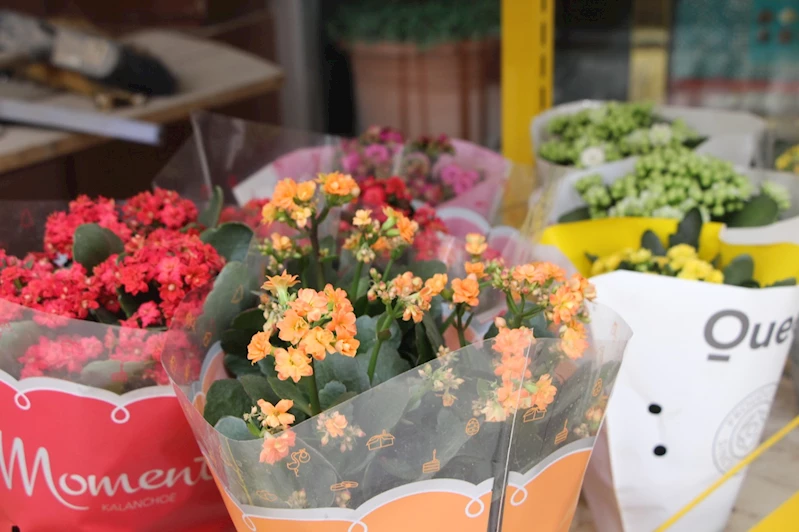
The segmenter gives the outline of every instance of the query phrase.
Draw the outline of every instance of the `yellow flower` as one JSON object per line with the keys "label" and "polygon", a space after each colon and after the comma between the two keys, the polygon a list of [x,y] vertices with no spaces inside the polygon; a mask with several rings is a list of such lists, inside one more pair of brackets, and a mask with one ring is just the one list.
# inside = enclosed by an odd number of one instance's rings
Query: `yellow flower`
{"label": "yellow flower", "polygon": [[367,226],[372,223],[371,214],[371,210],[367,209],[358,209],[353,219],[353,225],[356,227],[362,227]]}
{"label": "yellow flower", "polygon": [[714,270],[704,279],[708,282],[718,284],[722,284],[724,281],[724,276],[722,271],[718,270]]}
{"label": "yellow flower", "polygon": [[645,248],[641,248],[632,252],[629,257],[629,261],[636,265],[644,263],[649,261],[652,257],[651,251]]}
{"label": "yellow flower", "polygon": [[292,240],[288,236],[282,235],[278,233],[272,233],[270,237],[272,242],[273,249],[276,251],[281,252],[290,250],[292,247]]}
{"label": "yellow flower", "polygon": [[487,250],[487,244],[484,235],[477,233],[470,233],[466,235],[466,242],[465,249],[468,254],[475,256],[480,256]]}
{"label": "yellow flower", "polygon": [[679,244],[667,250],[667,256],[670,260],[669,265],[675,271],[682,269],[688,260],[696,258],[697,254],[696,250],[694,247],[687,244]]}
{"label": "yellow flower", "polygon": [[687,260],[677,276],[679,278],[690,280],[705,280],[714,270],[711,264],[699,259],[693,258]]}
{"label": "yellow flower", "polygon": [[294,422],[295,416],[287,412],[292,408],[294,404],[292,400],[282,399],[275,405],[260,398],[257,403],[262,412],[265,417],[264,420],[267,425],[272,428],[276,428],[282,426],[288,426]]}

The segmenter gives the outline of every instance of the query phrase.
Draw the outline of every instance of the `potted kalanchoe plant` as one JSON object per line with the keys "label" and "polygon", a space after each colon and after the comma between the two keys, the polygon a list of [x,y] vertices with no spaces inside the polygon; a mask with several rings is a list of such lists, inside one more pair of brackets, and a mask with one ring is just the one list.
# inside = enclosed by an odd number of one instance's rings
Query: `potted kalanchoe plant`
{"label": "potted kalanchoe plant", "polygon": [[[500,258],[486,260],[486,239],[477,233],[467,237],[458,276],[437,261],[408,260],[419,225],[396,209],[384,206],[381,219],[370,209],[357,209],[342,239],[322,238],[327,220],[336,209],[356,203],[361,190],[352,176],[330,172],[308,182],[281,179],[263,212],[264,224],[283,223],[294,229],[294,235],[272,234],[260,244],[256,277],[261,288],[251,308],[239,297],[237,315],[205,331],[193,331],[195,350],[175,345],[164,362],[179,389],[187,392],[183,405],[239,528],[293,528],[284,518],[310,528],[317,514],[339,505],[343,512],[329,518],[364,523],[386,518],[370,514],[374,498],[382,494],[394,501],[428,486],[422,481],[448,478],[466,480],[457,490],[473,490],[486,499],[466,512],[485,526],[506,510],[508,523],[521,519],[512,509],[525,501],[507,504],[502,495],[509,480],[530,488],[535,467],[562,446],[575,445],[584,451],[592,430],[584,420],[595,417],[598,397],[610,392],[627,335],[623,321],[599,310],[588,315],[594,288],[580,275],[569,277],[553,263],[537,262],[507,267]],[[499,293],[508,307],[486,336],[470,345],[466,334],[481,299]],[[563,509],[543,509],[540,514],[559,522],[570,517],[585,462],[570,465]],[[205,367],[218,369],[220,356],[231,379],[200,379],[203,399],[181,370],[190,360],[205,358]],[[418,512],[394,517],[433,531],[441,519]],[[204,314],[231,313],[230,305],[202,304]],[[463,509],[442,513],[460,523]],[[454,329],[454,345],[445,344],[446,330]],[[188,327],[177,325],[176,335],[185,336]],[[247,519],[239,519],[239,508],[247,506]],[[228,301],[214,289],[209,298]],[[521,437],[531,445],[513,444]]]}
{"label": "potted kalanchoe plant", "polygon": [[[799,267],[799,246],[794,244],[740,245],[725,242],[722,224],[705,221],[696,206],[681,221],[638,217],[593,219],[552,226],[544,231],[540,241],[561,251],[598,286],[599,301],[620,311],[636,332],[627,348],[615,391],[608,405],[608,420],[600,436],[608,443],[593,454],[586,479],[586,496],[599,528],[650,530],[658,527],[700,492],[740,461],[758,445],[793,338],[799,307],[799,288],[795,285]],[[680,520],[681,529],[724,528],[744,476],[739,476]],[[680,382],[680,393],[674,394],[674,382]]]}
{"label": "potted kalanchoe plant", "polygon": [[645,217],[682,219],[691,209],[698,208],[704,220],[722,222],[731,227],[744,227],[763,226],[776,222],[782,214],[791,209],[791,196],[787,188],[780,183],[768,180],[757,183],[745,172],[737,169],[729,162],[681,148],[658,150],[637,160],[629,165],[632,169],[620,167],[613,172],[579,174],[561,186],[571,186],[585,205],[561,214],[558,221],[563,222],[606,217]]}
{"label": "potted kalanchoe plant", "polygon": [[581,110],[573,114],[564,114],[553,118],[544,126],[549,138],[538,147],[538,154],[546,160],[556,164],[581,168],[591,167],[633,156],[643,155],[661,147],[695,146],[705,139],[681,120],[668,121],[656,115],[651,104],[609,102],[598,107]]}
{"label": "potted kalanchoe plant", "polygon": [[[165,526],[175,530],[202,527],[216,531],[225,521],[224,509],[207,474],[196,460],[199,452],[180,420],[180,411],[160,361],[167,331],[185,294],[212,283],[229,259],[234,259],[237,234],[245,252],[252,233],[244,226],[216,226],[221,204],[218,193],[202,213],[195,204],[170,191],[159,189],[137,195],[121,205],[110,199],[79,197],[64,211],[54,212],[45,220],[43,249],[18,258],[0,249],[0,462],[10,468],[0,484],[0,524],[29,529],[58,529],[65,523],[99,523],[108,528],[115,527],[115,518],[100,506],[124,509],[133,527],[146,528]],[[75,489],[29,483],[24,479],[36,477],[40,462],[49,478],[70,474],[77,484]],[[148,482],[149,471],[174,471],[186,469],[186,482]],[[125,440],[139,439],[142,430],[149,432],[138,459],[131,462]],[[37,456],[32,470],[26,470],[25,449]],[[59,404],[59,415],[54,419],[48,405]],[[144,492],[149,503],[138,506]],[[189,369],[199,374],[199,366]]]}

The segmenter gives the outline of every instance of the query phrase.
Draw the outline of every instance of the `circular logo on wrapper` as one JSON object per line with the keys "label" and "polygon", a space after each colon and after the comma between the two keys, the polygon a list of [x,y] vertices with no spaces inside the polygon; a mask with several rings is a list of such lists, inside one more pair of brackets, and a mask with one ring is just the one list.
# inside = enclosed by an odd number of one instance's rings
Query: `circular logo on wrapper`
{"label": "circular logo on wrapper", "polygon": [[725,418],[716,433],[713,444],[713,457],[716,468],[723,474],[734,466],[756,448],[766,422],[777,387],[777,383],[771,383],[757,389],[742,400]]}

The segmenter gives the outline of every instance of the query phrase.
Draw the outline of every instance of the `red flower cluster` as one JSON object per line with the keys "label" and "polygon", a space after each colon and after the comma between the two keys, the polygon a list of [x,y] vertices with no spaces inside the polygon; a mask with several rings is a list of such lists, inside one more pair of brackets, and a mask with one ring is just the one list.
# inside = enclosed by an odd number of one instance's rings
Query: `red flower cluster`
{"label": "red flower cluster", "polygon": [[112,231],[124,241],[130,238],[132,234],[131,229],[120,220],[115,201],[101,197],[93,200],[83,194],[70,203],[67,212],[60,211],[52,214],[48,217],[45,228],[44,242],[45,252],[50,259],[55,259],[61,254],[71,259],[74,232],[80,225],[88,223],[96,223],[101,226]]}
{"label": "red flower cluster", "polygon": [[84,337],[65,335],[60,335],[54,341],[47,337],[41,337],[39,342],[29,347],[19,359],[23,366],[21,373],[21,378],[25,378],[41,376],[52,376],[56,374],[72,375],[79,374],[86,364],[98,358],[104,349],[102,342],[95,337]]}
{"label": "red flower cluster", "polygon": [[5,251],[0,250],[0,298],[51,315],[52,319],[39,314],[34,314],[34,320],[41,322],[54,323],[60,318],[87,319],[90,311],[99,308],[98,298],[101,289],[78,263],[65,268],[57,268],[45,257],[35,254],[30,254],[22,259],[6,255]]}
{"label": "red flower cluster", "polygon": [[133,229],[139,233],[145,233],[153,229],[161,227],[175,230],[180,229],[191,223],[197,223],[198,212],[197,208],[193,202],[183,198],[175,191],[156,188],[154,192],[145,192],[137,195],[128,200],[122,207],[122,211],[125,222]]}
{"label": "red flower cluster", "polygon": [[116,256],[111,257],[95,268],[94,274],[108,296],[115,295],[120,288],[130,298],[146,299],[128,319],[120,323],[124,326],[134,328],[162,325],[168,326],[180,302],[189,291],[206,285],[217,275],[224,265],[224,260],[211,245],[202,242],[198,236],[165,229],[157,229],[145,237],[137,234],[125,247],[125,255],[120,259]]}

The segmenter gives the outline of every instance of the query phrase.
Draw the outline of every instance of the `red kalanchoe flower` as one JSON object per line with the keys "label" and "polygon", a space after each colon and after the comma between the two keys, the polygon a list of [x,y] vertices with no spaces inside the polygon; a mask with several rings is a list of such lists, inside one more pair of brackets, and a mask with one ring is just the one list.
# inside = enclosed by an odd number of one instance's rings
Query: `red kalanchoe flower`
{"label": "red kalanchoe flower", "polygon": [[131,228],[140,233],[146,233],[157,228],[179,229],[191,223],[196,223],[198,215],[198,210],[193,202],[183,198],[175,191],[156,188],[154,192],[143,192],[133,197],[123,205],[122,212],[125,220]]}
{"label": "red kalanchoe flower", "polygon": [[47,337],[41,337],[39,342],[29,347],[26,351],[18,360],[22,365],[21,378],[41,376],[66,377],[76,377],[87,364],[98,358],[103,351],[103,343],[95,337],[85,337],[62,335],[53,340]]}
{"label": "red kalanchoe flower", "polygon": [[128,240],[132,234],[129,227],[119,220],[115,200],[99,197],[94,201],[87,196],[83,195],[70,202],[68,212],[60,211],[52,214],[48,217],[45,228],[44,242],[45,252],[49,258],[55,259],[61,254],[71,259],[74,232],[80,225],[88,223],[95,223],[112,231],[124,241]]}

